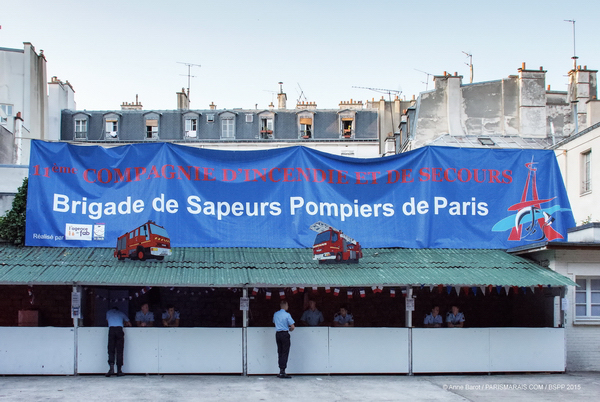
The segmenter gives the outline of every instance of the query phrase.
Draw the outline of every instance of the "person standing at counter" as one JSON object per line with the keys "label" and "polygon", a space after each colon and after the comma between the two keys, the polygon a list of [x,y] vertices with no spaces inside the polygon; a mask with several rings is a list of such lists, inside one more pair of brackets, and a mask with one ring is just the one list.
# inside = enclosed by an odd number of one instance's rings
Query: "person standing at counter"
{"label": "person standing at counter", "polygon": [[106,374],[106,378],[114,374],[115,355],[116,353],[117,376],[122,376],[124,375],[122,371],[124,346],[124,333],[123,326],[131,326],[129,318],[115,306],[111,309],[107,311],[106,316],[109,328],[108,337],[108,358],[109,370]]}
{"label": "person standing at counter", "polygon": [[339,312],[335,314],[333,322],[333,326],[335,327],[342,326],[350,326],[350,327],[354,326],[354,322],[353,315],[349,313],[348,312],[347,308],[344,306],[340,308]]}
{"label": "person standing at counter", "polygon": [[179,311],[175,310],[175,307],[172,305],[168,305],[166,311],[162,314],[162,318],[163,326],[168,327],[178,327],[179,325],[180,316]]}
{"label": "person standing at counter", "polygon": [[430,314],[426,315],[424,322],[425,327],[432,328],[439,328],[441,327],[443,323],[443,319],[442,318],[439,314],[439,306],[434,306]]}
{"label": "person standing at counter", "polygon": [[149,307],[148,303],[141,304],[141,309],[136,314],[135,319],[137,327],[152,327],[154,323],[154,313],[149,311]]}
{"label": "person standing at counter", "polygon": [[450,328],[454,327],[458,327],[462,328],[464,326],[465,318],[463,313],[459,312],[459,308],[457,306],[453,305],[451,309],[452,311],[447,313],[446,320],[447,326]]}
{"label": "person standing at counter", "polygon": [[295,329],[295,322],[287,311],[288,309],[288,305],[287,301],[283,300],[280,303],[280,310],[275,313],[273,319],[276,329],[276,340],[278,356],[278,363],[280,370],[278,377],[287,379],[292,378],[286,372],[287,364],[291,342],[289,333]]}

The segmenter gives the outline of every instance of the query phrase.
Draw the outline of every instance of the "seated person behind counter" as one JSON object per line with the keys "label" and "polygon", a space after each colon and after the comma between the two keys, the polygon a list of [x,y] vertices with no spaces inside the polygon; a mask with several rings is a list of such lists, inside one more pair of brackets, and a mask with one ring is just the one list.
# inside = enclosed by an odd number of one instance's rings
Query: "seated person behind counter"
{"label": "seated person behind counter", "polygon": [[465,320],[464,315],[463,313],[459,312],[459,308],[457,306],[453,305],[452,307],[452,311],[447,313],[446,320],[447,325],[449,328],[456,327],[462,328],[464,325]]}
{"label": "seated person behind counter", "polygon": [[345,307],[341,307],[339,313],[336,313],[334,317],[333,324],[334,327],[343,326],[350,326],[350,327],[354,326],[354,322],[352,314],[349,314],[347,308]]}
{"label": "seated person behind counter", "polygon": [[137,327],[152,327],[154,323],[154,313],[149,311],[149,307],[148,303],[141,304],[141,309],[136,314],[135,319]]}
{"label": "seated person behind counter", "polygon": [[300,319],[303,324],[310,326],[316,326],[324,322],[324,318],[322,312],[316,309],[316,301],[312,300],[309,300],[309,308],[303,314]]}
{"label": "seated person behind counter", "polygon": [[176,311],[173,305],[168,305],[166,310],[162,315],[162,321],[164,326],[167,327],[178,327],[179,325],[180,315],[178,311]]}
{"label": "seated person behind counter", "polygon": [[439,328],[441,327],[443,323],[443,319],[442,318],[439,314],[439,306],[434,306],[430,314],[425,315],[424,323],[425,327],[432,328]]}

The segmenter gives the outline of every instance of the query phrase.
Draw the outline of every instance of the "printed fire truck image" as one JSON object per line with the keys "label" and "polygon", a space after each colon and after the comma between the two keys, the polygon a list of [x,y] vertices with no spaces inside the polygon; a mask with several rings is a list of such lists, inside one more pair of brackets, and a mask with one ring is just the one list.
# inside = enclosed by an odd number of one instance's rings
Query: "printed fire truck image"
{"label": "printed fire truck image", "polygon": [[171,255],[170,240],[166,230],[152,221],[148,221],[139,227],[121,236],[117,240],[117,244],[114,256],[120,260],[127,258],[135,259],[143,261],[147,259],[154,258],[158,260],[163,260],[165,256]]}
{"label": "printed fire truck image", "polygon": [[310,229],[318,233],[315,239],[313,247],[313,259],[317,260],[321,263],[330,260],[334,260],[337,262],[348,260],[358,261],[363,256],[360,244],[354,239],[346,235],[339,230],[331,226],[319,221],[311,225]]}

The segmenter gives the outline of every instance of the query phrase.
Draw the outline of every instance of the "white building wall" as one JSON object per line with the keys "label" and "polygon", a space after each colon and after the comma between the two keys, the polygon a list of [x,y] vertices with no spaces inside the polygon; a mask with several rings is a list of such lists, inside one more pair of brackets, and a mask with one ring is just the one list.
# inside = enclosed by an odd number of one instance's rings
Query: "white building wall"
{"label": "white building wall", "polygon": [[[567,288],[566,298],[568,302],[568,307],[564,315],[564,326],[566,330],[566,351],[567,371],[600,371],[600,320],[582,322],[575,319],[575,287],[571,286]],[[557,250],[555,251],[546,251],[535,256],[536,260],[548,259],[552,262],[550,268],[574,281],[579,277],[596,277],[600,279],[600,250]]]}
{"label": "white building wall", "polygon": [[[591,219],[591,221],[600,221],[600,128],[597,128],[558,147],[555,151],[559,165],[565,184],[573,213],[577,224],[579,225],[584,221]],[[591,191],[586,192],[582,192],[583,170],[583,154],[591,150]]]}
{"label": "white building wall", "polygon": [[42,52],[38,54],[31,43],[25,42],[23,50],[0,48],[0,103],[13,105],[13,118],[9,119],[6,128],[13,133],[14,127],[14,116],[21,112],[23,131],[28,136],[19,136],[16,140],[19,151],[15,162],[24,165],[29,164],[30,139],[46,139],[48,123],[48,100],[47,93],[46,60]]}
{"label": "white building wall", "polygon": [[60,141],[61,119],[61,112],[63,109],[76,110],[76,105],[74,99],[74,90],[68,82],[64,83],[56,77],[52,77],[51,81],[48,84],[48,127],[47,140],[54,141]]}

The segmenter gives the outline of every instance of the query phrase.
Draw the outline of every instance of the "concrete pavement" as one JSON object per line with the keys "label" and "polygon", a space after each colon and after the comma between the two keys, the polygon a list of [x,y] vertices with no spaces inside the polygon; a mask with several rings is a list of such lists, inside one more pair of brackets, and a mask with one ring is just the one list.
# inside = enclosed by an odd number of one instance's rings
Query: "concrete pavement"
{"label": "concrete pavement", "polygon": [[525,400],[529,402],[544,401],[596,401],[600,392],[600,373],[583,372],[563,374],[474,375],[397,376],[362,375],[352,376],[321,376],[317,375],[295,376],[291,379],[279,379],[274,376],[198,375],[130,375],[107,378],[95,375],[65,376],[0,376],[0,401],[182,401],[279,401],[302,399],[306,401],[397,401],[401,400],[422,401],[516,401]]}

